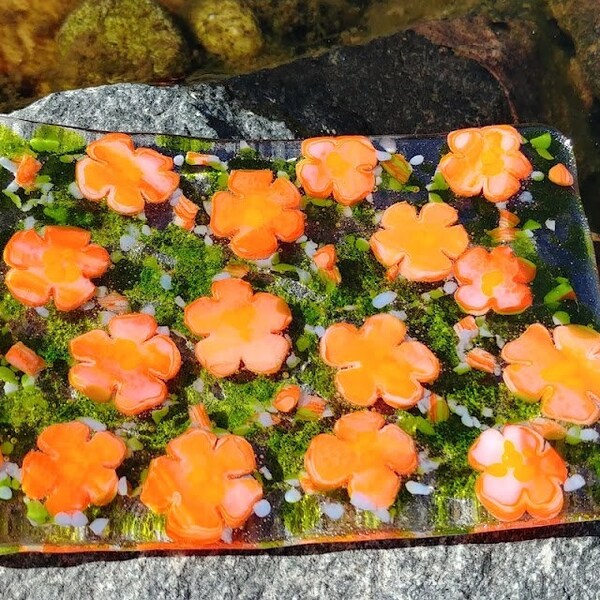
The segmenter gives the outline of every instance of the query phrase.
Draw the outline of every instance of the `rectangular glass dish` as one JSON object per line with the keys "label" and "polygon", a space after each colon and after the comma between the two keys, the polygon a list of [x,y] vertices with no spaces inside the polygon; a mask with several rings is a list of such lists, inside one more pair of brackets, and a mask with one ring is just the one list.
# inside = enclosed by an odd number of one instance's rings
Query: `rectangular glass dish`
{"label": "rectangular glass dish", "polygon": [[429,136],[323,137],[300,141],[212,141],[153,134],[131,135],[78,130],[0,117],[0,243],[3,249],[0,294],[0,553],[159,549],[257,549],[297,544],[460,534],[591,520],[600,518],[600,322],[600,290],[591,239],[579,196],[571,141],[546,126],[494,126]]}

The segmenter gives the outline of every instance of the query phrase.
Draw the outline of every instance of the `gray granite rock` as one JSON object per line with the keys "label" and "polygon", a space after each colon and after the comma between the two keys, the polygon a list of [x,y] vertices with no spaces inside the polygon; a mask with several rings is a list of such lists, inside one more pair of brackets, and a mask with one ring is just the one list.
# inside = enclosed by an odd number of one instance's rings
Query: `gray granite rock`
{"label": "gray granite rock", "polygon": [[361,548],[334,552],[324,548],[300,549],[291,553],[263,553],[243,555],[221,555],[111,556],[107,555],[50,557],[20,556],[0,559],[0,578],[3,600],[125,600],[150,597],[154,600],[190,599],[249,600],[311,599],[378,600],[406,599],[433,600],[509,600],[595,600],[599,597],[600,545],[594,536],[559,539],[548,539],[506,543],[477,543],[389,548]]}
{"label": "gray granite rock", "polygon": [[[0,558],[1,600],[120,599],[151,597],[155,600],[182,598],[259,599],[430,599],[458,600],[475,599],[590,600],[600,597],[600,526],[580,525],[549,531],[497,534],[478,538],[354,546],[348,548],[326,546],[232,555],[25,555]],[[502,83],[479,63],[408,31],[363,47],[343,49],[275,69],[220,82],[162,88],[139,85],[121,85],[54,94],[15,114],[23,118],[98,129],[164,132],[208,137],[283,138],[327,132],[383,133],[443,130],[460,126],[509,121],[515,116]],[[530,539],[555,533],[566,537]]]}
{"label": "gray granite rock", "polygon": [[316,58],[303,59],[277,68],[231,78],[225,81],[187,86],[156,87],[126,84],[53,94],[13,114],[22,118],[101,129],[168,132],[210,137],[285,138],[332,132],[382,133],[441,131],[464,126],[513,121],[515,116],[502,83],[489,71],[474,60],[456,55],[445,46],[436,44],[411,31],[374,41],[364,46],[337,49]]}

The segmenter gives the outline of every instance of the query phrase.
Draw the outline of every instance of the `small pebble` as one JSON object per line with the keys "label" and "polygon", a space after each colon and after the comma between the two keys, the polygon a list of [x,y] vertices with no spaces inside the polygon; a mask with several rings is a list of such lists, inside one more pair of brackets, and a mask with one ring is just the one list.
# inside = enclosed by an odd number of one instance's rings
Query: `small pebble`
{"label": "small pebble", "polygon": [[184,299],[180,296],[176,296],[174,300],[176,305],[182,308],[186,306],[186,303]]}
{"label": "small pebble", "polygon": [[352,218],[353,214],[352,212],[352,208],[349,206],[345,206],[342,211],[343,216],[348,218]]}
{"label": "small pebble", "polygon": [[25,219],[24,218],[23,224],[24,230],[29,230],[34,228],[36,221],[36,219],[32,216],[30,216]]}
{"label": "small pebble", "polygon": [[481,415],[486,418],[490,418],[493,417],[494,413],[492,409],[488,407],[484,407],[481,411]]}
{"label": "small pebble", "polygon": [[94,309],[96,305],[93,301],[89,301],[82,306],[82,310],[85,311],[89,311]]}
{"label": "small pebble", "polygon": [[221,541],[225,542],[223,543],[231,544],[233,540],[233,529],[229,527],[225,527],[222,532],[221,537]]}
{"label": "small pebble", "polygon": [[88,518],[84,513],[80,511],[75,511],[71,516],[71,525],[75,527],[83,527],[88,524]]}
{"label": "small pebble", "polygon": [[296,488],[292,488],[292,489],[286,491],[284,498],[286,502],[291,503],[295,503],[301,500],[302,496],[301,492],[297,489]]}
{"label": "small pebble", "polygon": [[54,523],[60,526],[70,526],[71,524],[71,517],[68,513],[62,512],[58,512],[54,517]]}
{"label": "small pebble", "polygon": [[424,156],[422,155],[414,155],[409,161],[410,165],[416,166],[421,165],[424,161]]}
{"label": "small pebble", "polygon": [[267,412],[260,412],[257,418],[257,421],[264,427],[270,427],[274,424],[272,416]]}
{"label": "small pebble", "polygon": [[296,367],[301,361],[301,359],[293,353],[287,358],[286,362],[286,366],[291,369],[292,368]]}
{"label": "small pebble", "polygon": [[337,521],[343,517],[345,510],[344,506],[340,503],[334,502],[322,502],[321,507],[322,511],[329,519]]}
{"label": "small pebble", "polygon": [[326,331],[326,329],[322,326],[319,325],[314,328],[314,332],[317,336],[317,337],[321,338],[325,335]]}
{"label": "small pebble", "polygon": [[49,315],[49,310],[45,307],[41,306],[43,307],[36,307],[35,310],[39,316],[43,318],[47,318]]}
{"label": "small pebble", "polygon": [[100,298],[104,297],[106,296],[108,292],[108,288],[105,286],[98,286],[98,287],[96,290],[96,296]]}
{"label": "small pebble", "polygon": [[391,153],[384,151],[377,151],[377,160],[381,162],[389,161],[392,157]]}
{"label": "small pebble", "polygon": [[411,480],[408,480],[405,485],[408,492],[414,495],[430,495],[434,490],[433,486],[426,485],[422,483]]}
{"label": "small pebble", "polygon": [[269,515],[271,511],[271,505],[268,500],[262,499],[254,505],[253,510],[254,514],[259,518],[263,518]]}
{"label": "small pebble", "polygon": [[151,316],[155,316],[156,312],[155,306],[149,303],[145,305],[141,308],[140,312],[151,315]]}
{"label": "small pebble", "polygon": [[272,474],[269,469],[265,466],[264,466],[259,469],[259,471],[263,476],[266,480],[271,481],[273,478]]}
{"label": "small pebble", "polygon": [[132,236],[127,234],[120,237],[119,244],[120,249],[124,252],[126,252],[130,250],[134,247],[136,243],[136,239]]}
{"label": "small pebble", "polygon": [[374,308],[380,309],[394,302],[397,297],[397,293],[392,291],[387,291],[382,293],[381,293],[374,297],[372,301],[372,304]]}
{"label": "small pebble", "polygon": [[106,425],[92,418],[88,417],[80,417],[76,420],[88,426],[91,430],[99,432],[107,429]]}
{"label": "small pebble", "polygon": [[203,202],[203,206],[204,208],[206,213],[210,216],[212,212],[212,202],[210,201],[205,201]]}
{"label": "small pebble", "polygon": [[180,167],[184,164],[185,160],[185,158],[184,156],[179,154],[174,157],[173,158],[173,162],[176,166]]}
{"label": "small pebble", "polygon": [[193,381],[192,388],[199,393],[202,393],[204,390],[204,383],[201,379],[197,378],[194,382]]}
{"label": "small pebble", "polygon": [[537,181],[542,181],[545,177],[544,173],[540,171],[533,171],[530,176],[532,180]]}
{"label": "small pebble", "polygon": [[383,149],[391,154],[396,153],[397,151],[396,141],[389,137],[382,137],[379,141],[380,144]]}
{"label": "small pebble", "polygon": [[556,221],[553,219],[548,219],[545,221],[545,225],[549,230],[554,231],[555,231],[556,227]]}
{"label": "small pebble", "polygon": [[110,519],[104,518],[98,518],[90,523],[89,528],[95,535],[101,535],[108,525]]}
{"label": "small pebble", "polygon": [[207,226],[203,225],[199,225],[195,227],[194,227],[193,231],[196,235],[203,236],[207,234],[208,232]]}
{"label": "small pebble", "polygon": [[0,500],[9,500],[11,499],[13,495],[12,490],[10,487],[6,486],[2,486],[1,488],[0,486]]}
{"label": "small pebble", "polygon": [[115,313],[108,311],[101,311],[99,315],[100,317],[100,321],[102,325],[108,325],[109,322],[116,316]]}
{"label": "small pebble", "polygon": [[462,415],[461,420],[462,424],[470,428],[475,426],[474,419],[469,415]]}
{"label": "small pebble", "polygon": [[596,441],[600,438],[600,434],[595,429],[587,428],[580,431],[580,439],[583,441]]}
{"label": "small pebble", "polygon": [[10,172],[14,174],[16,174],[17,170],[17,165],[6,157],[0,157],[0,167],[2,167]]}
{"label": "small pebble", "polygon": [[443,286],[443,290],[445,294],[449,295],[454,293],[457,289],[458,285],[456,281],[450,280],[452,281],[446,281]]}
{"label": "small pebble", "polygon": [[585,479],[579,474],[574,474],[566,479],[563,488],[565,492],[570,492],[578,490],[586,485]]}
{"label": "small pebble", "polygon": [[125,476],[123,476],[119,479],[118,484],[118,486],[117,491],[120,496],[124,496],[127,495],[128,487],[127,480]]}
{"label": "small pebble", "polygon": [[212,246],[214,242],[210,236],[211,235],[205,235],[204,240],[205,245],[208,246]]}
{"label": "small pebble", "polygon": [[172,279],[171,275],[164,273],[166,274],[162,274],[159,280],[160,285],[163,289],[167,291],[172,289]]}
{"label": "small pebble", "polygon": [[152,232],[150,227],[146,224],[144,224],[141,229],[141,233],[146,236],[150,236]]}
{"label": "small pebble", "polygon": [[170,330],[168,326],[158,326],[156,332],[160,335],[169,336],[170,334]]}
{"label": "small pebble", "polygon": [[19,385],[17,383],[7,382],[6,382],[3,387],[5,395],[6,394],[10,394],[15,392],[19,389]]}
{"label": "small pebble", "polygon": [[518,196],[518,200],[528,203],[533,201],[533,198],[532,194],[528,191],[524,191]]}
{"label": "small pebble", "polygon": [[402,310],[391,310],[393,311],[389,311],[389,314],[403,321],[406,321],[407,317],[407,315],[406,311]]}
{"label": "small pebble", "polygon": [[214,282],[219,281],[232,278],[231,277],[231,275],[225,271],[218,273],[212,278],[213,283]]}

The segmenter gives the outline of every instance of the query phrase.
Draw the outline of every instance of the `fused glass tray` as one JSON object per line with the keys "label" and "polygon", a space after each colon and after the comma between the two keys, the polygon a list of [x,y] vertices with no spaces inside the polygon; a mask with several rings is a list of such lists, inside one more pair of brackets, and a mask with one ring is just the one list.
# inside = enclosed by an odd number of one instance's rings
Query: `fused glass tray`
{"label": "fused glass tray", "polygon": [[598,519],[600,515],[600,463],[598,421],[600,417],[600,289],[589,233],[580,201],[571,144],[562,134],[543,126],[495,126],[424,137],[327,137],[285,142],[210,141],[160,135],[108,134],[0,118],[0,242],[2,249],[0,303],[0,552],[212,548],[252,549],[294,544],[472,533]]}

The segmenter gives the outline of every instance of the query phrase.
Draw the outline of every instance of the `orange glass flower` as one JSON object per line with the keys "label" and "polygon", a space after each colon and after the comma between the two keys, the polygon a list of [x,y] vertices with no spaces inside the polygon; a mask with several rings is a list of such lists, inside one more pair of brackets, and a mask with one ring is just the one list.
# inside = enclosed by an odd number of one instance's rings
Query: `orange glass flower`
{"label": "orange glass flower", "polygon": [[93,433],[88,426],[80,422],[76,421],[52,425],[43,430],[37,440],[38,450],[32,450],[24,458],[22,468],[22,489],[29,498],[37,500],[45,500],[45,507],[52,516],[62,511],[67,513],[86,510],[90,505],[101,506],[108,504],[115,498],[118,486],[118,477],[115,471],[126,457],[126,446],[122,440],[110,432]]}
{"label": "orange glass flower", "polygon": [[255,454],[251,446],[243,437],[228,434],[218,438],[213,434],[203,429],[193,429],[170,441],[165,455],[152,460],[140,497],[142,502],[157,514],[166,514],[166,532],[173,541],[210,544],[219,541],[225,527],[237,528],[242,526],[252,513],[253,507],[262,497],[262,485],[250,475],[256,468]]}
{"label": "orange glass flower", "polygon": [[526,260],[515,255],[508,246],[494,247],[490,252],[482,247],[471,248],[457,260],[454,266],[454,273],[459,286],[454,296],[462,310],[473,315],[482,315],[491,310],[499,314],[518,314],[530,307],[534,299],[529,284],[535,278],[536,270],[535,265]]}
{"label": "orange glass flower", "polygon": [[528,327],[522,335],[504,346],[501,356],[508,363],[503,372],[504,381],[510,390],[519,397],[530,402],[541,401],[542,413],[547,417],[579,424],[592,424],[600,420],[600,334],[590,328],[577,325],[558,326],[551,333],[542,325],[537,323]]}
{"label": "orange glass flower", "polygon": [[477,479],[475,487],[477,497],[486,509],[497,519],[503,521],[514,521],[520,519],[526,512],[536,519],[550,519],[558,515],[563,505],[563,491],[561,487],[567,477],[567,470],[564,461],[539,433],[527,427],[518,425],[506,425],[501,432],[495,429],[488,429],[481,434],[469,451],[468,460],[471,467],[483,473]]}
{"label": "orange glass flower", "polygon": [[216,236],[231,238],[230,247],[238,257],[253,260],[266,259],[278,249],[278,240],[292,243],[304,234],[305,214],[300,210],[301,196],[295,185],[286,178],[277,178],[273,182],[273,173],[269,170],[235,170],[230,173],[228,183],[229,191],[220,191],[213,196],[210,226]]}
{"label": "orange glass flower", "polygon": [[5,358],[10,365],[32,377],[36,377],[47,366],[45,361],[36,352],[19,341],[11,346],[6,353]]}
{"label": "orange glass flower", "polygon": [[312,258],[315,264],[324,278],[336,284],[341,283],[341,275],[338,267],[337,266],[337,253],[334,244],[328,244],[316,251]]}
{"label": "orange glass flower", "polygon": [[481,194],[491,202],[505,202],[518,191],[522,180],[530,175],[533,169],[531,163],[520,150],[522,137],[514,127],[506,125],[496,125],[480,128],[471,128],[454,131],[449,134],[447,140],[450,152],[440,159],[439,168],[447,183],[455,194],[465,197],[472,197]]}
{"label": "orange glass flower", "polygon": [[134,148],[133,140],[129,135],[121,133],[110,133],[89,144],[86,151],[88,156],[78,161],[76,167],[76,182],[84,197],[90,200],[99,201],[106,198],[108,206],[115,211],[125,215],[133,215],[143,212],[146,202],[154,204],[165,202],[179,185],[179,175],[173,171],[173,160],[149,148]]}
{"label": "orange glass flower", "polygon": [[56,308],[61,311],[68,311],[76,309],[86,302],[94,295],[96,287],[90,280],[105,274],[110,264],[110,257],[105,249],[95,244],[90,244],[91,233],[75,227],[55,226],[46,226],[43,238],[33,229],[18,232],[13,235],[4,248],[4,260],[11,268],[5,276],[5,282],[12,295],[23,304],[30,306],[43,306],[53,297]]}
{"label": "orange glass flower", "polygon": [[373,234],[370,240],[371,249],[380,263],[390,268],[392,278],[399,274],[412,281],[420,281],[433,282],[442,280],[452,272],[452,260],[456,259],[466,250],[469,240],[467,232],[461,224],[457,225],[458,213],[452,206],[442,203],[427,203],[417,215],[416,208],[407,202],[400,202],[386,209],[381,220],[382,229]]}
{"label": "orange glass flower", "polygon": [[297,164],[296,171],[298,179],[308,195],[319,198],[326,198],[332,194],[336,201],[345,206],[350,206],[363,200],[375,188],[375,177],[373,170],[377,164],[377,153],[369,139],[363,136],[342,136],[338,137],[320,137],[308,139],[302,142],[301,151],[304,158]]}
{"label": "orange glass flower", "polygon": [[106,402],[114,398],[114,404],[119,411],[127,415],[135,415],[161,404],[167,396],[166,382],[176,376],[181,366],[181,357],[176,345],[167,335],[156,335],[157,323],[151,315],[133,313],[114,317],[108,324],[108,334],[102,330],[92,330],[70,341],[70,353],[78,363],[69,370],[69,381],[72,386],[96,402]]}
{"label": "orange glass flower", "polygon": [[173,211],[175,216],[174,221],[177,225],[189,231],[194,229],[196,216],[199,211],[199,207],[193,202],[184,196],[183,195],[179,197],[176,205],[174,206]]}
{"label": "orange glass flower", "polygon": [[290,348],[290,342],[281,334],[292,320],[290,309],[283,299],[268,293],[254,293],[250,284],[238,279],[226,279],[212,283],[212,297],[201,297],[185,307],[185,324],[195,335],[207,337],[196,344],[196,355],[199,361],[209,372],[217,377],[225,377],[238,371],[242,363],[249,371],[259,374],[273,374],[279,370]]}
{"label": "orange glass flower", "polygon": [[561,186],[566,187],[573,185],[574,181],[573,175],[567,168],[563,163],[559,163],[550,168],[548,175],[549,180],[557,185]]}
{"label": "orange glass flower", "polygon": [[440,364],[434,354],[422,343],[415,341],[404,341],[406,336],[406,326],[401,320],[389,314],[378,314],[367,319],[360,329],[348,323],[337,323],[328,328],[320,343],[320,351],[322,358],[327,365],[339,369],[335,377],[335,385],[340,394],[349,402],[358,406],[371,406],[381,397],[388,405],[398,408],[408,408],[414,406],[421,398],[424,390],[421,383],[434,381],[439,376]]}
{"label": "orange glass flower", "polygon": [[318,491],[329,491],[340,488],[346,488],[353,504],[362,509],[375,510],[386,509],[393,503],[400,488],[401,476],[411,474],[417,467],[417,453],[413,439],[395,424],[385,424],[385,419],[379,413],[368,411],[361,411],[345,415],[337,421],[332,434],[319,434],[311,441],[304,459],[305,468],[310,480],[311,488]]}
{"label": "orange glass flower", "polygon": [[42,167],[42,163],[29,154],[25,154],[21,158],[18,163],[15,177],[15,181],[19,187],[28,190],[34,187],[37,176]]}

